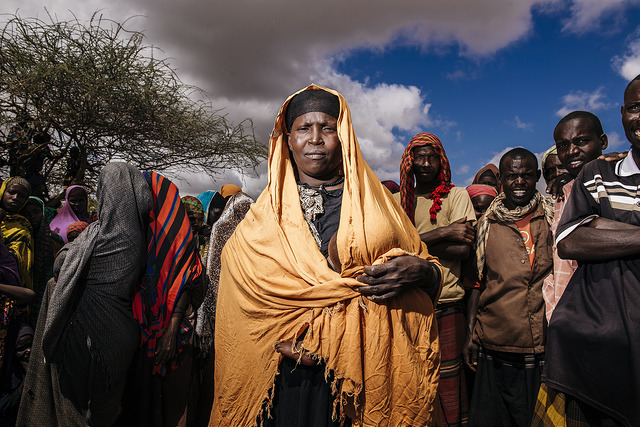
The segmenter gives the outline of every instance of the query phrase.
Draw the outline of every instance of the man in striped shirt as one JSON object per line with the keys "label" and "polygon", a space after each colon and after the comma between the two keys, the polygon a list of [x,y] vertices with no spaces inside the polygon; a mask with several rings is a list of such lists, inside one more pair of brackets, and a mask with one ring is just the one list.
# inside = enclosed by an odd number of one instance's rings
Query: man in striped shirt
{"label": "man in striped shirt", "polygon": [[556,242],[560,257],[577,260],[579,264],[555,310],[549,324],[547,339],[546,367],[532,425],[569,425],[576,421],[582,425],[640,425],[640,369],[638,363],[640,352],[640,239],[640,75],[626,87],[621,113],[625,134],[633,147],[625,159],[615,162],[597,160],[585,165],[576,179],[557,230]]}

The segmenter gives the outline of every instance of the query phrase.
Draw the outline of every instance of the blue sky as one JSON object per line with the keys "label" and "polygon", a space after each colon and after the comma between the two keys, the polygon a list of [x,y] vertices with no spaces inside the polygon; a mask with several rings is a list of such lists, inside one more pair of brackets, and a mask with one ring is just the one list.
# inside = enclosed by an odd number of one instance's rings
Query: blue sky
{"label": "blue sky", "polygon": [[[629,45],[638,39],[639,10],[631,5],[614,15],[592,23],[594,30],[578,34],[563,30],[564,11],[534,12],[533,27],[527,35],[495,53],[481,57],[466,57],[459,45],[442,46],[425,51],[415,46],[402,46],[378,53],[363,49],[352,53],[339,63],[338,70],[372,86],[387,82],[417,86],[431,107],[428,113],[434,117],[434,124],[423,129],[439,135],[451,161],[453,180],[457,185],[467,185],[479,169],[507,147],[522,146],[540,154],[553,144],[552,133],[554,126],[563,115],[575,109],[586,109],[598,115],[611,139],[609,151],[628,149],[621,127],[619,107],[622,101],[622,92],[628,81],[617,69],[615,58],[623,56]],[[398,138],[407,142],[414,133],[395,129]]]}
{"label": "blue sky", "polygon": [[[45,7],[61,19],[68,19],[71,13],[83,20],[99,9],[105,17],[120,21],[135,16],[127,22],[127,27],[146,32],[147,42],[162,49],[185,82],[204,88],[215,106],[223,109],[232,121],[252,118],[258,138],[266,143],[279,107],[288,95],[312,82],[336,89],[347,98],[364,156],[381,179],[398,179],[399,162],[404,146],[415,133],[428,131],[440,136],[450,159],[455,185],[468,185],[476,171],[490,161],[495,162],[508,147],[523,146],[541,155],[552,144],[552,129],[562,115],[576,109],[590,110],[601,118],[613,151],[628,149],[621,126],[619,108],[624,87],[631,78],[640,73],[640,0],[362,0],[310,2],[299,0],[237,0],[230,2],[213,2],[209,0],[77,0],[31,1],[5,0],[2,12],[45,17]],[[173,170],[165,173],[177,182],[183,194],[194,194],[229,183],[240,184],[251,196],[257,196],[267,183],[265,164],[254,171],[223,171],[213,179],[197,171]]]}

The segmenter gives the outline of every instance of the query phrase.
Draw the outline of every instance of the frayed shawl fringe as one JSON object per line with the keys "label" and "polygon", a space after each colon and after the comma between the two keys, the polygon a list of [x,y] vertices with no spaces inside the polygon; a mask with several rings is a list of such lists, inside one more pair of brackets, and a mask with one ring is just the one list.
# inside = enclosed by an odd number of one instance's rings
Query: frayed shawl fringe
{"label": "frayed shawl fringe", "polygon": [[261,404],[260,409],[257,416],[257,427],[264,427],[265,414],[267,419],[272,419],[271,409],[273,408],[273,400],[275,393],[275,378],[280,372],[278,364],[278,368],[275,372],[270,381],[271,385],[269,389],[266,392],[266,397],[261,400]]}
{"label": "frayed shawl fringe", "polygon": [[[358,399],[364,386],[348,379],[338,377],[335,370],[330,368],[328,364],[328,358],[324,358],[318,354],[305,350],[304,346],[297,352],[295,348],[298,339],[306,329],[307,332],[311,337],[313,333],[313,310],[309,310],[309,320],[305,322],[296,336],[292,341],[293,352],[300,355],[296,358],[295,370],[301,362],[302,357],[305,351],[307,355],[317,362],[325,364],[325,370],[324,375],[325,381],[329,381],[332,371],[334,378],[331,382],[331,393],[334,398],[332,416],[332,420],[336,422],[339,418],[340,425],[343,425],[346,419],[345,407],[349,398],[353,398],[354,407],[357,415],[359,404]],[[261,405],[257,417],[257,427],[263,427],[265,418],[272,419],[271,409],[273,408],[273,402],[275,391],[275,379],[280,372],[279,364],[276,370],[270,381],[271,385],[266,392],[266,397],[261,400]],[[321,311],[331,317],[333,314],[343,310],[345,305],[341,302],[337,302],[333,307],[326,307]],[[353,383],[355,392],[351,393],[343,393],[338,396],[341,383],[346,380]],[[359,305],[365,313],[368,313],[368,309],[360,297],[359,301]]]}

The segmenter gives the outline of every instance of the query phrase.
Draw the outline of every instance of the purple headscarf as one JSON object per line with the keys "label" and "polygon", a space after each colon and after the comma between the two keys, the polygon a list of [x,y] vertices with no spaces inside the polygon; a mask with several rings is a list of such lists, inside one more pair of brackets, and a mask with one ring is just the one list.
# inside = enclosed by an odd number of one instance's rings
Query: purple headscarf
{"label": "purple headscarf", "polygon": [[53,220],[50,222],[50,230],[60,235],[65,243],[68,243],[67,234],[67,229],[69,225],[75,222],[82,221],[90,223],[90,218],[86,217],[81,218],[76,215],[69,203],[69,195],[74,189],[79,188],[83,190],[88,197],[88,191],[82,186],[78,185],[74,185],[67,188],[65,198],[65,203]]}

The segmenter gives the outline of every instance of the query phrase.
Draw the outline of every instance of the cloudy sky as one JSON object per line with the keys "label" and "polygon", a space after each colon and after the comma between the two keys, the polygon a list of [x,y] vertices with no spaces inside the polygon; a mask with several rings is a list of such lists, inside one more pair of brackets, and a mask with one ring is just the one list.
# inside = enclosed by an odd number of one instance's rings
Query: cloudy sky
{"label": "cloudy sky", "polygon": [[[522,146],[540,154],[553,144],[552,129],[565,113],[581,108],[599,115],[610,140],[610,152],[629,149],[621,127],[619,108],[627,81],[640,73],[640,0],[331,0],[310,2],[302,0],[245,0],[223,1],[199,0],[69,0],[48,2],[4,0],[0,12],[45,18],[47,10],[60,19],[88,19],[97,9],[104,17],[120,21],[130,18],[125,26],[146,32],[147,42],[163,50],[184,82],[204,88],[215,106],[223,109],[232,121],[252,118],[258,138],[266,143],[277,111],[288,95],[312,82],[336,89],[344,95],[351,108],[355,129],[366,159],[381,179],[398,179],[399,162],[404,146],[416,132],[430,131],[441,137],[451,163],[455,185],[469,185],[476,171],[497,158],[509,147]],[[255,173],[222,175],[216,180],[180,172],[189,179],[177,182],[183,194],[195,194],[228,183],[239,184],[256,197],[267,183],[264,165]]]}

